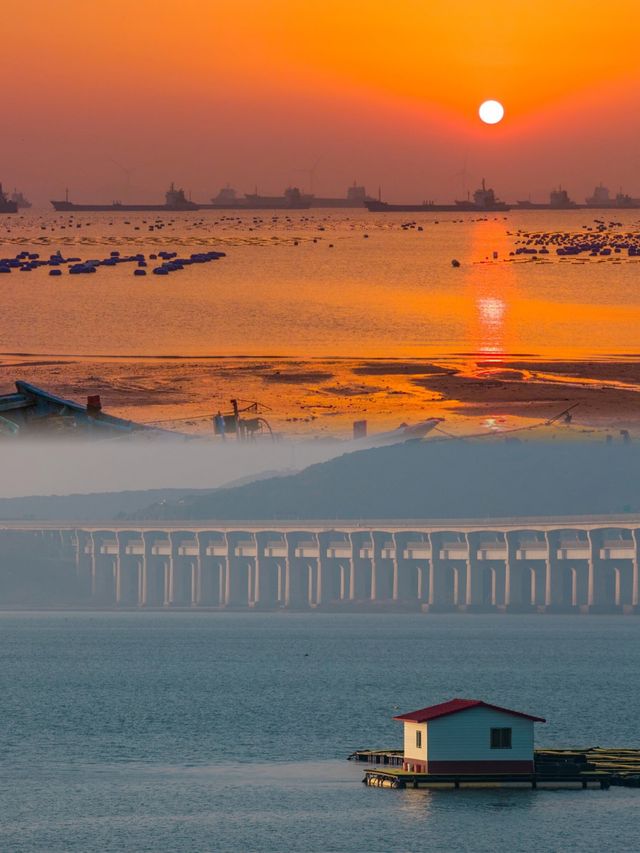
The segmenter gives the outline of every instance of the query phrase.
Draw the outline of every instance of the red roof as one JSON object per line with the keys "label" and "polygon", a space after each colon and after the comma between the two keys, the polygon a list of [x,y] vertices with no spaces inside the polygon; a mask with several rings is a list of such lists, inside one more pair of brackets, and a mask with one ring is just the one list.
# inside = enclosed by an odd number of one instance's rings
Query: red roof
{"label": "red roof", "polygon": [[482,707],[538,722],[547,722],[544,718],[538,717],[487,703],[481,700],[455,698],[446,702],[431,706],[412,712],[394,717],[395,720],[410,721],[421,723],[429,721],[476,707]]}

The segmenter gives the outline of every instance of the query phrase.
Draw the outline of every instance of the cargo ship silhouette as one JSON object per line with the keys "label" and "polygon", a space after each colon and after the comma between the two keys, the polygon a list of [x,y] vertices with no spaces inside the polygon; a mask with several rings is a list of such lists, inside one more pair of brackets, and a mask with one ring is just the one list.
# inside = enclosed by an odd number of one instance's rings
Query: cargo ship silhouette
{"label": "cargo ship silhouette", "polygon": [[26,198],[22,192],[14,188],[14,190],[11,196],[10,201],[15,203],[18,209],[27,209],[32,207],[31,202]]}
{"label": "cargo ship silhouette", "polygon": [[0,213],[16,213],[18,210],[18,206],[16,202],[8,199],[3,190],[1,182],[0,185]]}
{"label": "cargo ship silhouette", "polygon": [[498,199],[493,189],[487,188],[483,177],[481,187],[473,193],[473,199],[463,200],[457,200],[452,204],[437,204],[425,201],[421,204],[392,204],[378,200],[365,200],[365,205],[369,211],[374,212],[487,212],[510,211],[510,206]]}
{"label": "cargo ship silhouette", "polygon": [[259,194],[256,187],[255,193],[238,196],[236,190],[230,187],[225,187],[220,190],[216,197],[211,199],[211,203],[198,205],[199,209],[228,210],[297,209],[307,209],[311,207],[310,197],[305,195],[296,187],[288,187],[282,196],[264,196]]}
{"label": "cargo ship silhouette", "polygon": [[359,186],[355,181],[352,186],[348,187],[344,197],[335,197],[317,196],[311,193],[303,193],[296,187],[288,187],[282,196],[265,196],[258,194],[257,189],[255,193],[239,196],[235,189],[229,186],[222,188],[209,204],[200,205],[201,209],[233,210],[280,209],[339,208],[351,209],[356,208],[364,208],[367,201],[373,201],[372,197],[368,196],[364,186]]}
{"label": "cargo ship silhouette", "polygon": [[126,204],[116,201],[111,204],[80,204],[69,201],[67,189],[64,200],[52,200],[51,203],[56,211],[63,212],[98,212],[102,211],[109,212],[135,212],[142,211],[159,212],[196,211],[200,207],[186,197],[183,189],[177,189],[172,182],[165,196],[165,204]]}

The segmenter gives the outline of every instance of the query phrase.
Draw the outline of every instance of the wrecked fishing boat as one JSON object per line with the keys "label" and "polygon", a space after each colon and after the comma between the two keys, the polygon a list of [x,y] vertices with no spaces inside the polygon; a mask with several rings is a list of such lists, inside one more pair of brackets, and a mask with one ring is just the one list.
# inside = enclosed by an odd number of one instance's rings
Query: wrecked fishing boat
{"label": "wrecked fishing boat", "polygon": [[88,395],[86,405],[59,397],[26,382],[16,381],[16,392],[0,396],[0,437],[56,437],[116,438],[134,434],[138,437],[153,437],[192,438],[188,434],[162,429],[109,415],[103,412],[99,395]]}
{"label": "wrecked fishing boat", "polygon": [[437,428],[444,418],[432,417],[414,424],[403,423],[396,429],[386,432],[367,434],[367,428],[366,421],[358,421],[354,423],[354,431],[352,443],[359,448],[371,448],[403,443],[409,441],[420,440],[433,430]]}

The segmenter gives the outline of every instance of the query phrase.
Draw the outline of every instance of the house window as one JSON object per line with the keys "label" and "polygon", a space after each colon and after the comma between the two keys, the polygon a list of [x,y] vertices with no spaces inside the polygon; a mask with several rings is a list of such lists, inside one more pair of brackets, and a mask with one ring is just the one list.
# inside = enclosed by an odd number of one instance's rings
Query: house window
{"label": "house window", "polygon": [[491,749],[512,749],[512,728],[491,728],[490,732],[491,736],[490,740],[491,744]]}
{"label": "house window", "polygon": [[416,748],[420,749],[422,746],[422,733],[419,729],[416,732]]}

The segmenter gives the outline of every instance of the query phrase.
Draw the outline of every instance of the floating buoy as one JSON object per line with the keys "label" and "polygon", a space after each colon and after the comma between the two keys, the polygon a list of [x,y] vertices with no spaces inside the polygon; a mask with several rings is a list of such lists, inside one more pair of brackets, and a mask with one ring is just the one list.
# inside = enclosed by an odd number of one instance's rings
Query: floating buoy
{"label": "floating buoy", "polygon": [[460,262],[456,259],[452,259],[451,263],[452,267],[457,268],[461,266]]}

